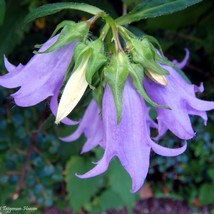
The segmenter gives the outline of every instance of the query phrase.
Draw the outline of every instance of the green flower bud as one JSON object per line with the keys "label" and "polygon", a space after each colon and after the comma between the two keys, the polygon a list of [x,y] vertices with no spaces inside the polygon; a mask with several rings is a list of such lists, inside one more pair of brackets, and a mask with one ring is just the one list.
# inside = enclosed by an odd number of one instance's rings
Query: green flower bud
{"label": "green flower bud", "polygon": [[127,44],[130,50],[130,53],[132,58],[135,63],[139,63],[144,69],[145,70],[145,74],[152,80],[161,85],[165,86],[167,85],[167,81],[165,77],[165,75],[169,75],[169,72],[159,65],[159,60],[160,58],[157,51],[149,40],[145,37],[141,40],[135,39],[129,40],[131,41]]}
{"label": "green flower bud", "polygon": [[45,51],[39,53],[47,53],[58,49],[70,43],[75,40],[80,40],[86,37],[87,37],[89,31],[89,27],[87,22],[82,22],[76,23],[72,21],[63,21],[57,26],[52,36],[56,34],[60,29],[62,29],[56,42],[50,47]]}

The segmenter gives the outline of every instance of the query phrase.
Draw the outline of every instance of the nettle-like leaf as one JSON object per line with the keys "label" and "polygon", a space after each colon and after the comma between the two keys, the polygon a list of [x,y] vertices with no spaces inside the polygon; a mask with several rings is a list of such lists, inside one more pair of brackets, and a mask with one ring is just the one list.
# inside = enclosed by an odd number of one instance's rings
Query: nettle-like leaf
{"label": "nettle-like leaf", "polygon": [[118,55],[114,55],[112,56],[110,64],[104,69],[104,74],[109,85],[112,91],[114,99],[117,115],[117,122],[119,123],[121,119],[122,113],[122,100],[123,92],[126,80],[129,72],[128,69],[129,62],[127,57],[124,53],[120,52]]}
{"label": "nettle-like leaf", "polygon": [[90,161],[80,157],[72,157],[68,163],[67,162],[66,171],[66,179],[68,195],[68,199],[75,214],[76,213],[82,208],[86,208],[87,205],[90,204],[91,199],[95,196],[97,192],[99,192],[100,188],[103,184],[103,177],[101,176],[96,177],[88,179],[81,179],[75,176],[75,173],[79,173],[81,169],[81,173],[83,173],[88,170],[91,166]]}
{"label": "nettle-like leaf", "polygon": [[61,11],[62,10],[66,9],[70,9],[77,10],[89,13],[95,15],[101,12],[103,12],[102,10],[94,6],[82,3],[68,2],[64,2],[60,3],[57,3],[47,4],[37,8],[31,11],[26,17],[25,22],[30,22],[38,18],[45,16],[51,15]]}
{"label": "nettle-like leaf", "polygon": [[146,0],[144,1],[138,5],[126,15],[122,16],[117,19],[117,23],[123,25],[138,21],[142,19],[152,18],[176,12],[185,9],[190,6],[200,2],[203,0]]}
{"label": "nettle-like leaf", "polygon": [[[8,2],[7,3],[7,10],[5,16],[4,22],[0,28],[0,66],[2,63],[4,54],[7,55],[12,52],[16,45],[20,44],[20,43],[24,37],[25,32],[29,30],[28,26],[23,24],[23,22],[24,18],[27,13],[27,8],[18,2],[15,4],[10,1]],[[0,9],[2,9],[1,6],[0,4]],[[1,10],[0,13],[1,15]]]}
{"label": "nettle-like leaf", "polygon": [[211,183],[205,183],[200,187],[199,196],[199,200],[201,204],[201,205],[205,205],[212,204],[214,203],[214,185]]}
{"label": "nettle-like leaf", "polygon": [[0,0],[0,24],[1,26],[4,20],[5,12],[5,1],[4,0]]}
{"label": "nettle-like leaf", "polygon": [[130,191],[131,185],[131,180],[129,176],[123,168],[118,160],[114,160],[109,170],[109,183],[112,190],[119,195],[123,202],[121,205],[126,206],[130,212],[131,214],[131,209],[133,206],[136,199],[137,195],[133,194],[132,195]]}

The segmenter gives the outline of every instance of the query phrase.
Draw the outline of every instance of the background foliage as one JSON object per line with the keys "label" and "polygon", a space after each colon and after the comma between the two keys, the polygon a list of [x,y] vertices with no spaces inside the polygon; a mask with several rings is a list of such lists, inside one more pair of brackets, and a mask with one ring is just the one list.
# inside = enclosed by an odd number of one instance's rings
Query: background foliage
{"label": "background foliage", "polygon": [[[84,135],[77,141],[71,144],[60,142],[57,137],[66,135],[76,128],[72,127],[57,127],[53,125],[54,120],[49,111],[48,101],[35,107],[29,108],[20,108],[14,105],[13,100],[8,96],[11,91],[0,88],[0,186],[1,190],[0,199],[0,205],[15,206],[25,206],[38,207],[37,213],[41,213],[44,208],[53,206],[65,210],[72,208],[75,213],[81,209],[99,213],[107,209],[125,207],[130,210],[140,196],[130,194],[131,180],[120,165],[117,160],[113,161],[108,172],[103,175],[86,180],[81,180],[75,177],[75,173],[82,173],[92,167],[91,161],[98,160],[103,151],[97,149],[89,154],[79,155],[81,147],[84,141]],[[184,48],[188,48],[191,54],[189,62],[184,70],[187,76],[196,84],[204,82],[206,91],[200,96],[204,99],[213,100],[214,69],[213,51],[214,43],[214,4],[212,0],[205,0],[199,4],[177,13],[135,23],[129,27],[134,33],[140,36],[144,32],[158,38],[168,58],[182,60],[184,53]],[[208,126],[204,128],[201,120],[197,118],[192,118],[197,136],[192,140],[188,142],[188,150],[183,155],[173,158],[160,157],[154,154],[151,155],[151,165],[147,181],[150,185],[155,197],[169,197],[179,199],[185,199],[192,206],[214,205],[214,112],[210,112]],[[39,19],[32,23],[27,25],[23,23],[25,15],[35,7],[48,3],[61,1],[41,0],[21,0],[17,1],[9,0],[0,0],[0,61],[1,75],[5,72],[2,60],[4,54],[15,64],[27,62],[31,56],[35,44],[40,44],[47,40],[58,23],[63,19],[84,20],[91,17],[85,13],[73,11],[64,11],[56,15]],[[95,0],[85,0],[84,2],[100,7],[114,17],[118,17],[127,9],[132,8],[142,0],[124,0],[125,6],[122,1],[107,0],[103,1]],[[168,133],[161,142],[174,145],[178,140]],[[99,28],[99,21],[91,30],[96,34]],[[76,111],[77,115],[81,115],[84,109],[79,107]]]}

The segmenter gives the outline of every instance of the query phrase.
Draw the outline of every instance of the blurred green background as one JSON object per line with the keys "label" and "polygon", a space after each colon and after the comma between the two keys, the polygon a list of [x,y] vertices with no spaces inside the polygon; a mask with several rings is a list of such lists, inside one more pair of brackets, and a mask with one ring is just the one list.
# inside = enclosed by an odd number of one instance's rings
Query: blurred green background
{"label": "blurred green background", "polygon": [[[102,153],[99,148],[90,153],[79,156],[80,151],[85,139],[83,135],[78,141],[70,144],[62,142],[57,138],[71,132],[75,127],[54,126],[54,120],[49,111],[49,105],[48,101],[31,108],[18,108],[8,94],[15,90],[0,89],[0,206],[17,207],[29,206],[39,208],[32,213],[71,213],[71,207],[74,212],[87,213],[98,213],[110,209],[120,209],[126,207],[125,213],[136,207],[136,203],[151,196],[155,198],[169,198],[175,200],[184,200],[188,205],[189,213],[202,213],[205,209],[214,214],[214,111],[208,113],[209,118],[207,127],[204,127],[201,118],[191,118],[198,136],[188,142],[188,150],[178,157],[168,158],[159,156],[152,153],[150,169],[146,185],[139,194],[130,194],[131,180],[120,165],[117,160],[113,161],[108,172],[103,175],[86,180],[81,180],[75,177],[75,173],[83,173],[92,167],[91,162],[98,160]],[[190,52],[190,59],[183,72],[197,85],[204,81],[205,93],[198,95],[204,99],[214,101],[214,2],[210,0],[205,0],[199,4],[177,13],[132,24],[129,29],[140,36],[144,33],[154,36],[159,40],[166,56],[170,59],[182,60],[185,53],[184,48],[188,48]],[[71,19],[77,21],[89,18],[88,14],[75,11],[64,11],[57,14],[39,19],[27,25],[23,23],[25,15],[35,8],[46,3],[61,2],[50,0],[0,0],[0,71],[1,75],[6,72],[2,61],[4,53],[13,64],[26,63],[31,57],[35,44],[41,44],[48,39],[58,23],[64,19]],[[75,1],[92,4],[104,10],[114,17],[122,16],[123,10],[129,9],[143,0],[102,0],[89,0],[85,1]],[[179,141],[169,133],[163,138],[161,143],[171,147]],[[99,22],[93,26],[92,32],[97,35],[101,22]],[[82,115],[84,108],[78,108],[76,111],[77,115]]]}

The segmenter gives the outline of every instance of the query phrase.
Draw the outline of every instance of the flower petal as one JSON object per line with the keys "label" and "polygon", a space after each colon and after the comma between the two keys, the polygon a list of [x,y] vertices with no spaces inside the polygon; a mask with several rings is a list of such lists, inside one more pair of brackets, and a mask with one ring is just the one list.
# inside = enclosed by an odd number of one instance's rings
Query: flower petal
{"label": "flower petal", "polygon": [[154,152],[160,155],[165,156],[171,157],[180,155],[181,154],[185,151],[187,147],[187,143],[185,141],[185,143],[182,147],[178,148],[170,148],[164,147],[160,145],[155,143],[156,142],[151,141],[150,144]]}
{"label": "flower petal", "polygon": [[93,138],[96,134],[98,123],[101,125],[99,126],[103,125],[98,122],[100,122],[99,109],[95,101],[93,100],[92,100],[86,110],[82,119],[79,124],[79,125],[75,132],[68,136],[63,138],[59,138],[63,141],[67,142],[71,142],[79,138],[83,133],[89,138]]}
{"label": "flower petal", "polygon": [[[28,63],[24,66],[20,65],[15,67],[11,64],[5,59],[5,65],[8,69],[9,73],[5,75],[0,77],[0,85],[8,88],[12,88],[21,87],[17,92],[12,95],[14,98],[17,105],[25,107],[34,105],[42,101],[48,97],[53,96],[56,86],[63,81],[64,75],[71,60],[73,54],[73,50],[75,43],[71,43],[71,44],[50,53],[44,54],[38,54],[34,55]],[[55,42],[59,35],[57,35],[46,42],[39,51],[45,50]]]}
{"label": "flower petal", "polygon": [[17,67],[10,63],[6,57],[5,55],[4,58],[4,64],[6,68],[8,71],[8,72],[12,72],[13,71],[17,68],[19,69],[23,68],[23,65],[21,64],[20,63]]}
{"label": "flower petal", "polygon": [[185,50],[185,58],[180,62],[176,61],[178,60],[173,60],[173,63],[180,69],[184,68],[188,61],[189,57],[189,51],[186,47]]}
{"label": "flower petal", "polygon": [[150,150],[149,141],[151,141],[148,131],[147,116],[148,111],[146,105],[142,106],[142,101],[138,94],[131,84],[131,81],[128,80],[125,85],[123,96],[123,107],[122,118],[120,124],[117,124],[117,118],[113,96],[110,88],[107,84],[104,94],[103,99],[103,121],[105,137],[105,144],[106,142],[105,152],[102,158],[93,169],[83,175],[77,175],[81,178],[87,178],[95,176],[104,172],[107,170],[109,163],[114,156],[117,156],[123,166],[132,178],[132,192],[136,192],[141,187],[148,172],[149,164]]}
{"label": "flower petal", "polygon": [[183,95],[179,85],[174,81],[170,81],[172,77],[168,77],[168,86],[166,87],[161,86],[145,78],[144,84],[147,92],[150,97],[157,103],[161,105],[165,105],[170,107],[171,109],[172,110],[166,109],[156,108],[156,110],[158,114],[158,118],[157,118],[159,123],[158,128],[159,126],[159,138],[166,130],[165,126],[177,136],[182,139],[191,139],[195,134],[192,128],[191,122],[189,118],[188,112],[186,108],[186,106],[182,99],[180,97]]}

